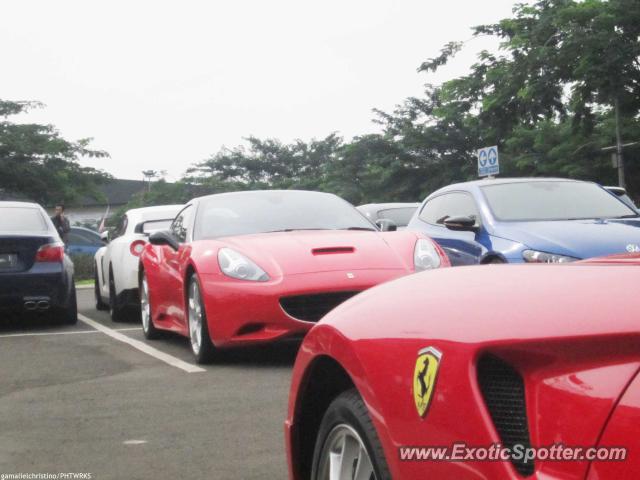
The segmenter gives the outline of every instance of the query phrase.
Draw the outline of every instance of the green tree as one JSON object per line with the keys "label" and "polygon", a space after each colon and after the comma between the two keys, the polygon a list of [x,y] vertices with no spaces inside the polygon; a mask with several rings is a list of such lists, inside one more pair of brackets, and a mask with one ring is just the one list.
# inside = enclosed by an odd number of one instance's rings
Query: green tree
{"label": "green tree", "polygon": [[90,139],[83,139],[76,142],[71,142],[62,138],[52,125],[20,124],[9,121],[9,117],[43,106],[37,102],[20,102],[0,100],[0,193],[20,195],[46,205],[62,201],[71,202],[83,196],[100,196],[96,187],[110,177],[100,170],[81,166],[77,161],[83,157],[109,157],[106,152],[89,149]]}
{"label": "green tree", "polygon": [[[609,143],[615,139],[618,126],[621,139],[640,109],[640,3],[635,0],[542,0],[532,4],[518,4],[514,9],[514,16],[492,25],[485,25],[474,28],[474,35],[492,35],[502,39],[500,56],[483,51],[469,74],[447,82],[442,87],[442,97],[445,103],[465,103],[468,116],[478,118],[478,146],[492,144],[513,147],[522,143],[510,139],[512,135],[522,136],[527,129],[552,133],[557,142],[568,142],[567,147],[577,147],[582,155],[600,164],[609,162],[608,156],[597,155],[602,145],[601,136],[607,137]],[[549,170],[565,172],[579,171],[589,175],[601,170],[599,164],[590,170],[557,163],[574,163],[577,159],[571,155],[556,159],[543,156],[538,152],[520,152],[516,156],[524,154],[535,155],[542,174]],[[446,63],[463,45],[455,42],[446,45],[439,56],[422,64],[419,71],[434,71]],[[560,135],[549,130],[554,126],[566,134]],[[587,148],[574,145],[577,137]],[[516,171],[522,160],[508,167]],[[548,161],[557,166],[550,169],[544,166]]]}

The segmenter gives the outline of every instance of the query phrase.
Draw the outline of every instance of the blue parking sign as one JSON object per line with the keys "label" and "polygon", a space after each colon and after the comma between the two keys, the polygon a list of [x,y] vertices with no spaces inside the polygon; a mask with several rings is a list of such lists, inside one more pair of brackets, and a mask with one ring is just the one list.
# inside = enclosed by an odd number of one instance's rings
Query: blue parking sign
{"label": "blue parking sign", "polygon": [[478,150],[478,175],[481,177],[486,176],[490,176],[499,174],[499,163],[498,146],[492,146],[484,148]]}

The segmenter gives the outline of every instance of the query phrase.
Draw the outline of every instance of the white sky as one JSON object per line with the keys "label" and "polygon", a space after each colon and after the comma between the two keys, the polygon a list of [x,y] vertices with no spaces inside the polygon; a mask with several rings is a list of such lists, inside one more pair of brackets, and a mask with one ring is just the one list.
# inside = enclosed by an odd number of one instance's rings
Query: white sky
{"label": "white sky", "polygon": [[3,68],[0,74],[0,98],[11,100],[39,100],[48,106],[43,110],[33,112],[19,120],[54,124],[66,139],[94,137],[93,147],[109,151],[111,159],[82,163],[102,168],[120,178],[140,178],[142,169],[168,170],[170,179],[177,179],[192,163],[204,160],[223,146],[236,147],[246,136],[273,137],[283,140],[322,138],[335,130],[347,138],[380,130],[372,121],[371,108],[389,110],[409,96],[421,95],[424,83],[437,83],[465,72],[481,48],[495,48],[495,40],[472,40],[454,63],[434,76],[415,72],[422,61],[437,55],[445,42],[470,38],[470,27],[510,16],[513,0],[419,0],[327,0],[312,2],[302,0],[160,1],[25,0],[0,3],[0,40]]}

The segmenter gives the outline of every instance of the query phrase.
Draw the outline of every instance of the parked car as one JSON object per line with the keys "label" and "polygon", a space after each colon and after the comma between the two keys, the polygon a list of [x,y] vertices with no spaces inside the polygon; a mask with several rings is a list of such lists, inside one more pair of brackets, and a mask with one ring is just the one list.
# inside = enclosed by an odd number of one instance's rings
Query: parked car
{"label": "parked car", "polygon": [[84,227],[77,227],[73,226],[68,234],[67,253],[72,254],[84,254],[94,256],[97,251],[105,245],[99,233]]}
{"label": "parked car", "polygon": [[167,228],[182,207],[181,205],[169,205],[134,209],[127,211],[111,238],[106,237],[107,245],[99,249],[95,255],[95,276],[94,291],[97,310],[109,310],[112,320],[116,322],[124,320],[128,309],[139,307],[138,276],[139,257],[144,248],[150,233]]}
{"label": "parked car", "polygon": [[343,301],[372,286],[416,271],[448,266],[448,260],[440,248],[425,236],[411,232],[381,233],[349,203],[332,194],[290,190],[286,191],[256,191],[219,194],[194,199],[179,213],[169,230],[152,234],[141,258],[140,283],[143,332],[147,338],[154,338],[159,330],[171,330],[189,338],[197,362],[206,362],[212,359],[219,348],[267,342],[303,335],[325,314]]}
{"label": "parked car", "polygon": [[0,311],[11,311],[25,313],[46,313],[65,323],[72,324],[77,323],[77,307],[73,264],[66,254],[60,237],[47,214],[41,206],[31,203],[2,201],[0,205]]}
{"label": "parked car", "polygon": [[[305,336],[294,366],[286,427],[286,441],[291,479],[363,479],[534,478],[615,480],[634,477],[640,468],[640,457],[631,454],[640,449],[636,428],[640,419],[640,327],[637,316],[638,295],[634,288],[617,288],[636,284],[640,279],[640,255],[562,265],[521,265],[456,268],[405,277],[362,293],[333,310]],[[628,448],[625,461],[591,462],[586,455],[590,447],[617,447],[616,451],[597,453],[623,459],[620,447]],[[583,458],[550,457],[549,446],[582,447]],[[498,444],[506,456],[488,457],[487,451]],[[536,459],[530,455],[532,447],[547,447]],[[476,449],[468,458],[468,450],[454,446]]]}
{"label": "parked car", "polygon": [[639,211],[637,206],[629,196],[625,188],[621,187],[613,186],[605,186],[604,188],[608,191],[613,194],[629,207],[636,211]]}
{"label": "parked car", "polygon": [[416,210],[420,205],[420,203],[382,203],[380,204],[367,204],[358,206],[357,209],[362,213],[370,220],[384,229],[402,229],[406,227],[411,219]]}
{"label": "parked car", "polygon": [[561,179],[529,178],[513,178],[476,181],[451,185],[436,191],[425,200],[412,219],[408,228],[429,236],[438,242],[447,253],[453,266],[488,263],[556,263],[626,252],[640,251],[640,217],[638,213],[617,199],[596,183]]}

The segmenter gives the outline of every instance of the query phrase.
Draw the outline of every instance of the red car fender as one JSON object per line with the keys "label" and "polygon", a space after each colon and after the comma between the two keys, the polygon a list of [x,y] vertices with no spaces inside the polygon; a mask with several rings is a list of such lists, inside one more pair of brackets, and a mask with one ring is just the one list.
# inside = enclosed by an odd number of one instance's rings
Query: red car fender
{"label": "red car fender", "polygon": [[640,438],[637,434],[637,428],[640,421],[640,377],[636,376],[622,396],[605,429],[600,439],[599,446],[604,447],[626,447],[626,459],[617,461],[596,461],[592,462],[587,480],[617,480],[627,478],[636,478],[640,469]]}
{"label": "red car fender", "polygon": [[305,388],[313,368],[313,364],[321,358],[328,357],[337,362],[345,371],[363,399],[371,416],[377,431],[382,442],[388,443],[385,433],[385,429],[380,424],[384,417],[380,410],[377,393],[373,385],[367,381],[367,376],[364,370],[351,341],[342,335],[332,326],[325,324],[318,324],[305,337],[304,345],[299,351],[293,372],[289,400],[287,420],[285,424],[289,470],[291,479],[301,479],[297,465],[294,465],[291,453],[296,451],[299,446],[296,430],[296,420],[300,415],[302,406],[297,401],[301,398],[297,393]]}
{"label": "red car fender", "polygon": [[[638,271],[624,266],[579,265],[573,266],[508,266],[449,269],[406,277],[369,290],[336,308],[313,329],[303,344],[294,369],[287,425],[287,443],[294,448],[290,460],[291,478],[297,478],[296,426],[300,418],[298,398],[307,385],[309,366],[323,355],[334,359],[345,370],[367,405],[386,455],[392,478],[423,478],[427,472],[435,478],[519,478],[509,462],[400,462],[398,446],[449,446],[461,440],[472,446],[487,446],[500,440],[478,387],[476,360],[486,353],[498,356],[518,371],[527,385],[526,398],[531,444],[544,447],[559,442],[569,446],[588,447],[597,445],[604,427],[619,399],[640,367],[635,290],[610,287],[614,281],[632,286]],[[412,394],[413,374],[419,350],[432,345],[443,353],[431,403],[423,419],[417,411]],[[589,461],[561,462],[540,460],[536,468],[540,475],[568,478],[584,478],[589,467]],[[581,296],[562,296],[552,306],[540,301],[569,283]],[[492,296],[493,291],[509,291],[509,296]],[[620,428],[633,432],[635,427],[622,424]]]}

